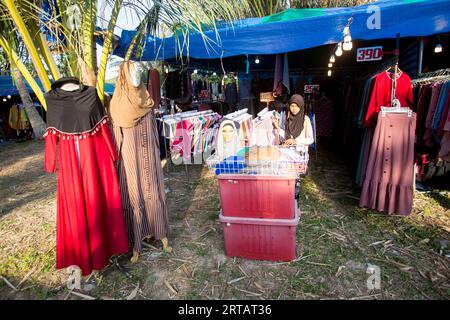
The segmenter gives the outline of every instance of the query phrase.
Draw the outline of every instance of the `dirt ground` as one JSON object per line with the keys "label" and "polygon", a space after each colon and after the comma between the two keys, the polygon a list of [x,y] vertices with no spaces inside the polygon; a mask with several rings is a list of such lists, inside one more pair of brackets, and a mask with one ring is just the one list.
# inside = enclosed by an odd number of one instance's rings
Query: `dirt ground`
{"label": "dirt ground", "polygon": [[[190,166],[187,175],[184,167],[165,166],[166,185],[170,207],[170,243],[174,250],[172,254],[163,253],[160,241],[149,241],[137,264],[131,264],[128,255],[113,258],[110,266],[83,279],[80,288],[69,290],[67,286],[67,270],[55,270],[56,175],[43,173],[43,142],[24,142],[0,146],[0,298],[5,299],[450,299],[449,235],[450,231],[450,199],[448,191],[415,194],[413,213],[408,217],[390,217],[357,207],[359,191],[353,187],[351,170],[332,153],[320,152],[317,160],[311,160],[309,174],[302,179],[300,205],[302,216],[297,231],[297,258],[287,264],[225,257],[222,227],[219,221],[220,200],[217,183],[213,175],[204,166]],[[380,268],[381,289],[368,289],[366,282],[370,275],[366,273],[368,264]]]}

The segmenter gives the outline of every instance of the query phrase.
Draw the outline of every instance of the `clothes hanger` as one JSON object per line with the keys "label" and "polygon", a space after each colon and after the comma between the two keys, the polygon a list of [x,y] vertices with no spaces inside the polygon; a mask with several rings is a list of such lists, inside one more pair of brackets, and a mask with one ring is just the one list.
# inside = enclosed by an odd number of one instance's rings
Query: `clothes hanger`
{"label": "clothes hanger", "polygon": [[412,111],[410,108],[406,107],[401,107],[400,101],[396,98],[392,100],[392,107],[386,107],[382,106],[381,109],[382,117],[383,117],[388,113],[400,113],[400,114],[404,113],[408,114],[408,118],[412,116]]}

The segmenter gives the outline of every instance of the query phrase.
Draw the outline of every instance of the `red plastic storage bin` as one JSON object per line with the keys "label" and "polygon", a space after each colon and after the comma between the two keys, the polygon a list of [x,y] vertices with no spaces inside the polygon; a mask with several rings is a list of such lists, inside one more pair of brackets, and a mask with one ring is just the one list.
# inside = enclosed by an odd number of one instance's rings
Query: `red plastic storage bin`
{"label": "red plastic storage bin", "polygon": [[251,175],[235,174],[222,174],[217,177],[219,182],[223,216],[234,217],[257,218],[280,219],[293,219],[295,216],[295,190],[296,176]]}
{"label": "red plastic storage bin", "polygon": [[258,260],[283,261],[290,261],[295,259],[296,247],[296,228],[299,222],[298,208],[294,219],[264,219],[250,218],[228,217],[221,214],[219,218],[224,230],[225,250],[227,256],[232,257],[239,257]]}

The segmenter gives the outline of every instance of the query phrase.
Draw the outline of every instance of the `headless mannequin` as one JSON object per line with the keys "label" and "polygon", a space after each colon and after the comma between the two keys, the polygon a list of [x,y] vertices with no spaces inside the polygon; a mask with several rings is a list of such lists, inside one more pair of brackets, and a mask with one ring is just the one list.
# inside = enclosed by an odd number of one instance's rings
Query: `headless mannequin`
{"label": "headless mannequin", "polygon": [[[138,87],[141,83],[142,79],[142,74],[143,68],[141,64],[137,62],[133,62],[132,65],[131,72],[130,77],[131,75],[132,84],[134,87]],[[163,250],[168,253],[172,253],[172,247],[169,246],[169,243],[167,237],[163,238],[161,241],[163,245]],[[133,250],[133,255],[131,259],[132,264],[133,263],[137,262],[137,261],[139,257],[139,252]],[[147,237],[143,239],[147,241],[153,237],[151,236],[147,236]]]}

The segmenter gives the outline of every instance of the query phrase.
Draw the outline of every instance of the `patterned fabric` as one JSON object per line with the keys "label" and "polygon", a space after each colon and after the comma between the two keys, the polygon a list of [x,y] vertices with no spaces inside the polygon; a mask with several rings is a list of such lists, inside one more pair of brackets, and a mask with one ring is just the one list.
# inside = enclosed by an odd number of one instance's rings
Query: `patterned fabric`
{"label": "patterned fabric", "polygon": [[163,172],[161,167],[158,135],[155,118],[152,110],[139,120],[136,126],[129,128],[113,127],[116,146],[119,151],[119,159],[117,165],[118,175],[124,213],[130,248],[138,252],[142,252],[142,240],[148,236],[153,236],[157,239],[162,239],[168,235],[168,209],[165,192]]}

